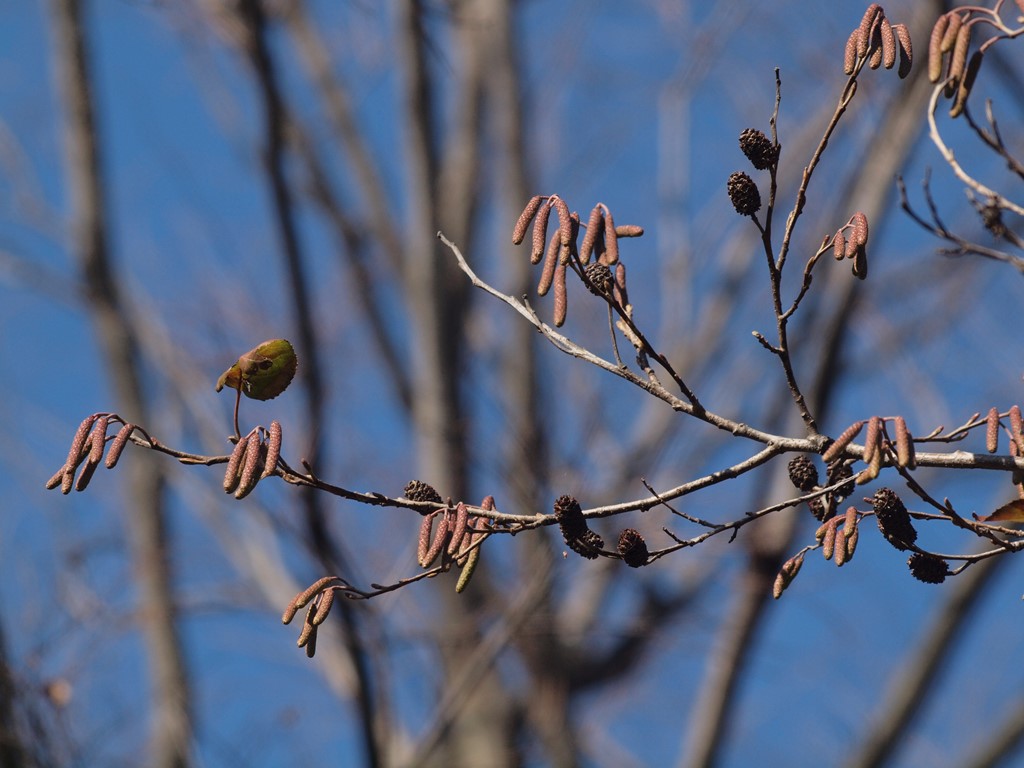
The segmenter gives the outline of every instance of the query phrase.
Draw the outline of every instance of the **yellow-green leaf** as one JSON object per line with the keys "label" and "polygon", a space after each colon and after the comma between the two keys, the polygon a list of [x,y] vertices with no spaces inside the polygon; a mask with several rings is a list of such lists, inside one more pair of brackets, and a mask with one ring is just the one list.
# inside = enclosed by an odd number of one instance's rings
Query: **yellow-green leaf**
{"label": "yellow-green leaf", "polygon": [[297,369],[297,358],[291,343],[283,339],[272,339],[264,342],[243,355],[221,375],[217,382],[216,391],[220,391],[226,386],[240,391],[248,397],[259,400],[269,400],[281,394],[291,382]]}

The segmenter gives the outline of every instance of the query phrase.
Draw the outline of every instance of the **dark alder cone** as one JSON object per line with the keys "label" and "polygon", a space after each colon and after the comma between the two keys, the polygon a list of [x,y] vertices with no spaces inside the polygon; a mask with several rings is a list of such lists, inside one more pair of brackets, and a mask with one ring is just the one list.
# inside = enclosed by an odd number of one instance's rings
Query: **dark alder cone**
{"label": "dark alder cone", "polygon": [[565,543],[571,550],[588,559],[596,559],[604,545],[603,539],[599,535],[588,528],[580,506],[576,499],[566,494],[557,498],[554,504],[554,513],[559,525]]}
{"label": "dark alder cone", "polygon": [[562,495],[555,500],[554,507],[554,515],[560,527],[566,542],[583,534],[588,528],[580,506],[576,499],[568,495]]}
{"label": "dark alder cone", "polygon": [[756,170],[766,170],[774,164],[776,157],[776,150],[766,135],[760,130],[749,128],[742,131],[739,137],[739,143],[741,150]]}
{"label": "dark alder cone", "polygon": [[844,479],[850,480],[831,493],[834,498],[841,501],[846,498],[853,492],[855,485],[852,469],[846,461],[840,458],[835,460],[828,465],[827,476],[827,485],[831,486]]}
{"label": "dark alder cone", "polygon": [[804,455],[798,455],[791,459],[788,465],[789,478],[796,488],[807,493],[817,486],[819,480],[817,468],[811,459]]}
{"label": "dark alder cone", "polygon": [[[808,500],[808,506],[811,512],[818,521],[825,522],[826,518],[826,508],[821,496]],[[831,516],[834,516],[834,511]]]}
{"label": "dark alder cone", "polygon": [[412,480],[405,486],[404,493],[405,497],[411,501],[424,502],[442,503],[442,498],[434,488],[427,483],[417,480]]}
{"label": "dark alder cone", "polygon": [[567,538],[566,543],[570,549],[583,557],[589,559],[596,559],[604,545],[603,539],[596,532],[586,529],[582,535],[571,539]]}
{"label": "dark alder cone", "polygon": [[590,283],[587,287],[590,292],[598,296],[610,294],[613,284],[613,280],[611,271],[609,267],[598,262],[594,262],[585,267],[585,274]]}
{"label": "dark alder cone", "polygon": [[884,537],[897,549],[905,550],[916,541],[917,534],[912,525],[909,513],[901,500],[895,492],[888,488],[880,488],[868,501],[872,504],[876,517],[877,524]]}
{"label": "dark alder cone", "polygon": [[926,583],[935,584],[942,584],[948,574],[948,567],[946,561],[941,558],[915,552],[908,560],[908,565],[914,578]]}
{"label": "dark alder cone", "polygon": [[628,567],[638,568],[645,565],[649,556],[649,552],[643,536],[636,529],[628,528],[621,532],[617,545],[617,550]]}
{"label": "dark alder cone", "polygon": [[761,206],[760,194],[754,181],[744,172],[735,172],[728,178],[727,187],[730,200],[738,213],[745,216],[751,216],[757,212]]}

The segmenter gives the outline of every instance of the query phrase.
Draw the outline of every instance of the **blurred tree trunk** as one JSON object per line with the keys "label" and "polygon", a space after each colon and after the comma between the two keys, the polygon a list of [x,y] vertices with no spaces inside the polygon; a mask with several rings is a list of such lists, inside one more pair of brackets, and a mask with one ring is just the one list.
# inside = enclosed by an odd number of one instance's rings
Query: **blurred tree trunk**
{"label": "blurred tree trunk", "polygon": [[[405,187],[408,206],[404,285],[410,312],[414,390],[413,415],[416,438],[416,462],[419,475],[456,500],[469,498],[464,392],[462,387],[468,295],[466,281],[434,236],[439,227],[458,242],[471,242],[479,179],[483,100],[490,29],[487,6],[478,0],[459,5],[452,35],[462,62],[454,87],[454,107],[449,117],[451,124],[443,142],[438,134],[440,94],[432,77],[424,7],[420,0],[402,0],[398,5],[396,37],[399,49],[405,123]],[[507,692],[490,664],[462,699],[452,702],[449,711],[436,713],[435,720],[440,725],[435,745],[424,744],[416,758],[417,764],[432,766],[463,765],[513,766],[519,764],[511,737],[513,712]],[[438,595],[444,605],[435,632],[444,667],[441,680],[450,680],[480,644],[482,632],[476,600],[459,596],[449,586]]]}
{"label": "blurred tree trunk", "polygon": [[[82,5],[78,0],[52,0],[53,22],[56,36],[57,74],[64,101],[67,177],[72,209],[73,251],[77,257],[85,296],[108,374],[123,417],[135,423],[149,424],[151,415],[141,380],[139,348],[109,249],[103,171],[93,98],[89,41]],[[155,768],[181,768],[190,764],[191,721],[189,691],[181,644],[178,637],[166,530],[163,464],[151,461],[129,461],[127,469],[126,515],[135,573],[139,581],[139,613],[149,667],[153,711],[151,752],[144,762]]]}

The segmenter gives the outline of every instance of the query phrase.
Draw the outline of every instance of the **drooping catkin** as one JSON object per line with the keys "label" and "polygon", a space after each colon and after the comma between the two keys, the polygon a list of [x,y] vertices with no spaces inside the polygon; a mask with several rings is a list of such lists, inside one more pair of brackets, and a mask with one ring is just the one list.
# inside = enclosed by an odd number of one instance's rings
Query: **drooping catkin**
{"label": "drooping catkin", "polygon": [[514,245],[518,245],[522,243],[529,225],[539,209],[543,199],[541,195],[534,195],[528,202],[521,213],[514,227],[512,240]]}
{"label": "drooping catkin", "polygon": [[1022,413],[1019,405],[1014,405],[1009,409],[1010,432],[1017,451],[1017,455],[1024,455],[1024,451],[1020,450],[1024,447],[1024,440],[1022,440]]}
{"label": "drooping catkin", "polygon": [[857,246],[854,256],[854,261],[852,267],[852,274],[859,279],[863,280],[867,278],[868,270],[868,264],[865,246]]}
{"label": "drooping catkin", "polygon": [[89,442],[90,447],[87,459],[87,464],[94,465],[98,465],[102,459],[106,443],[106,434],[110,420],[110,416],[106,414],[99,417],[96,421],[90,435]]}
{"label": "drooping catkin", "polygon": [[832,443],[822,456],[824,462],[829,463],[840,456],[848,445],[858,436],[863,427],[865,422],[862,420],[853,423]]}
{"label": "drooping catkin", "polygon": [[837,567],[841,567],[847,561],[847,551],[846,538],[844,529],[837,526],[834,541],[834,554],[833,561]]}
{"label": "drooping catkin", "polygon": [[618,305],[624,309],[629,306],[628,295],[626,285],[626,269],[624,263],[620,261],[615,267],[613,289],[612,294],[615,301]]}
{"label": "drooping catkin", "polygon": [[282,443],[282,429],[281,425],[278,421],[272,420],[268,434],[266,457],[263,470],[259,479],[264,479],[272,474],[276,469],[280,455]]}
{"label": "drooping catkin", "polygon": [[547,294],[550,289],[554,276],[555,269],[558,264],[559,242],[559,238],[558,233],[553,233],[550,239],[546,251],[544,263],[537,288],[537,292],[539,296],[543,296]]}
{"label": "drooping catkin", "polygon": [[946,87],[946,97],[952,96],[965,74],[967,62],[967,55],[970,44],[971,34],[971,24],[963,24],[957,34],[950,62],[950,66],[948,74],[949,80]]}
{"label": "drooping catkin", "polygon": [[243,438],[238,440],[231,454],[226,467],[223,483],[223,488],[226,493],[231,493],[237,488],[240,478],[240,471],[243,459],[245,455],[248,444],[248,440]]}
{"label": "drooping catkin", "polygon": [[791,584],[802,567],[804,556],[802,553],[794,556],[785,562],[778,573],[773,586],[773,598],[778,599],[789,585]]}
{"label": "drooping catkin", "polygon": [[554,293],[553,322],[556,327],[560,327],[565,323],[567,312],[566,265],[559,264],[555,269],[554,282]]}
{"label": "drooping catkin", "polygon": [[328,588],[322,592],[317,601],[317,607],[312,622],[316,626],[322,624],[326,619],[335,599],[336,589]]}
{"label": "drooping catkin", "polygon": [[867,217],[863,212],[859,211],[854,214],[852,221],[852,240],[860,247],[865,247],[868,240],[869,230]]}
{"label": "drooping catkin", "polygon": [[468,552],[455,587],[456,594],[464,591],[468,585],[476,569],[479,559],[481,551],[481,547],[476,547]]}
{"label": "drooping catkin", "polygon": [[880,27],[881,45],[883,65],[885,69],[892,69],[895,64],[897,56],[897,42],[891,24],[888,19],[883,16],[881,20]]}
{"label": "drooping catkin", "polygon": [[254,430],[248,437],[246,441],[245,457],[242,467],[239,483],[234,494],[236,499],[241,499],[248,495],[255,487],[259,479],[259,472],[262,467],[260,460],[264,451],[259,432]]}
{"label": "drooping catkin", "polygon": [[111,442],[105,462],[107,468],[112,469],[116,466],[122,453],[135,429],[135,425],[126,422],[119,430]]}
{"label": "drooping catkin", "polygon": [[868,421],[865,436],[863,459],[865,463],[871,464],[877,451],[881,449],[882,425],[882,419],[877,416],[872,416]]}
{"label": "drooping catkin", "polygon": [[965,72],[959,83],[955,97],[949,113],[951,117],[955,118],[962,114],[966,106],[967,101],[974,84],[984,56],[983,51],[979,49],[973,53],[969,61]]}
{"label": "drooping catkin", "polygon": [[857,32],[857,53],[858,57],[862,57],[866,56],[870,47],[873,29],[877,21],[877,17],[882,11],[881,7],[876,3],[872,3],[867,8],[859,26]]}
{"label": "drooping catkin", "polygon": [[822,551],[825,560],[832,560],[835,550],[836,545],[837,523],[840,518],[834,518],[826,522],[824,534],[822,541]]}
{"label": "drooping catkin", "polygon": [[94,414],[85,418],[78,427],[71,443],[65,464],[65,470],[73,475],[75,470],[87,454],[86,449],[86,442],[91,427],[100,414]]}
{"label": "drooping catkin", "polygon": [[449,522],[446,511],[440,513],[437,527],[434,533],[430,546],[419,564],[425,568],[430,566],[437,558],[445,548],[446,543],[449,532]]}
{"label": "drooping catkin", "polygon": [[945,33],[949,25],[951,13],[940,15],[933,27],[929,40],[928,59],[928,78],[931,83],[938,83],[941,77],[943,56],[942,45]]}
{"label": "drooping catkin", "polygon": [[557,214],[559,226],[559,234],[560,244],[563,249],[568,249],[571,240],[572,224],[570,212],[566,203],[561,197],[555,195],[552,199]]}
{"label": "drooping catkin", "polygon": [[469,514],[468,509],[465,503],[460,501],[456,507],[451,532],[451,536],[447,547],[448,554],[453,556],[457,554],[466,534],[468,530]]}
{"label": "drooping catkin", "polygon": [[605,238],[606,250],[602,262],[607,266],[612,266],[619,262],[618,238],[611,211],[606,206],[604,209],[604,222],[603,233]]}
{"label": "drooping catkin", "polygon": [[581,244],[580,253],[580,259],[583,265],[587,265],[592,255],[598,234],[603,225],[603,218],[600,203],[591,210],[587,223],[586,228]]}
{"label": "drooping catkin", "polygon": [[875,47],[873,50],[869,59],[868,64],[869,68],[873,70],[878,69],[881,65],[883,61],[883,51],[881,47]]}
{"label": "drooping catkin", "polygon": [[87,457],[74,486],[75,490],[80,492],[85,490],[96,470],[102,460],[106,442],[106,433],[110,418],[109,414],[103,414],[96,419],[89,435],[87,445],[82,448]]}
{"label": "drooping catkin", "polygon": [[901,416],[897,416],[894,421],[895,431],[895,440],[897,452],[897,460],[898,466],[913,469],[916,467],[915,452],[913,438],[907,426],[905,419]]}
{"label": "drooping catkin", "polygon": [[993,406],[988,412],[986,422],[986,448],[989,453],[995,453],[998,449],[998,444],[1000,421],[999,412],[997,408]]}
{"label": "drooping catkin", "polygon": [[282,624],[289,624],[297,612],[304,607],[317,595],[324,590],[329,583],[341,580],[333,576],[327,576],[319,579],[303,591],[294,597],[283,613],[282,618]]}
{"label": "drooping catkin", "polygon": [[859,35],[859,29],[854,29],[851,33],[847,41],[844,51],[844,63],[843,70],[845,75],[851,75],[854,71],[857,58],[857,43]]}
{"label": "drooping catkin", "polygon": [[441,514],[439,511],[433,511],[422,517],[421,525],[418,537],[417,558],[418,564],[422,567],[427,567],[426,557],[429,550],[432,538],[433,524],[434,519]]}
{"label": "drooping catkin", "polygon": [[62,466],[47,482],[45,485],[46,490],[51,490],[60,485],[64,478],[66,473],[64,468]]}
{"label": "drooping catkin", "polygon": [[547,227],[551,210],[551,206],[545,202],[535,216],[532,237],[531,264],[538,264],[544,253],[545,242],[547,235]]}
{"label": "drooping catkin", "polygon": [[842,260],[845,255],[846,243],[845,232],[840,228],[835,234],[833,241],[833,255],[836,260]]}
{"label": "drooping catkin", "polygon": [[948,22],[944,30],[940,43],[940,53],[947,53],[954,49],[959,34],[963,25],[964,18],[956,12],[948,12]]}
{"label": "drooping catkin", "polygon": [[913,58],[913,52],[912,43],[908,28],[904,24],[900,23],[891,26],[893,31],[896,36],[900,48],[899,52],[900,64],[898,70],[898,75],[900,79],[904,79],[910,72],[912,68]]}

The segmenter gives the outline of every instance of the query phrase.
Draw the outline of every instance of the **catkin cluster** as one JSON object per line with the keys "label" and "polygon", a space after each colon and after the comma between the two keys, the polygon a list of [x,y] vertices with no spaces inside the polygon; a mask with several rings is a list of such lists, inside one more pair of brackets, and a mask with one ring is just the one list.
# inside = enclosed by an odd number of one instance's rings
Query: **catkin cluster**
{"label": "catkin cluster", "polygon": [[868,270],[866,248],[869,232],[868,220],[863,212],[857,211],[847,223],[838,229],[832,239],[833,255],[838,262],[844,259],[852,260],[852,273],[861,280],[866,279]]}
{"label": "catkin cluster", "polygon": [[844,50],[844,74],[853,75],[866,63],[870,69],[878,69],[881,65],[886,69],[892,69],[899,60],[898,74],[901,79],[906,77],[911,70],[913,54],[910,33],[903,23],[891,24],[880,5],[872,3],[867,9],[858,27],[850,34]]}
{"label": "catkin cluster", "polygon": [[[487,536],[486,530],[491,521],[480,516],[470,514],[468,506],[463,502],[453,504],[450,498],[443,507],[425,513],[421,524],[417,542],[417,561],[421,568],[429,568],[440,558],[439,566],[442,572],[449,570],[453,564],[462,570],[456,585],[456,592],[461,593],[467,586],[477,566],[483,541]],[[421,501],[441,504],[440,494],[431,486],[415,479],[405,486],[405,497],[413,501]],[[486,512],[495,510],[494,496],[486,496],[479,506]]]}
{"label": "catkin cluster", "polygon": [[980,48],[974,52],[969,61],[967,57],[970,48],[972,28],[979,18],[972,18],[970,10],[956,9],[940,16],[933,27],[929,40],[928,77],[932,83],[945,82],[943,95],[953,100],[949,115],[954,118],[962,114],[984,57],[984,50]]}
{"label": "catkin cluster", "polygon": [[[87,487],[96,469],[102,460],[109,440],[110,446],[104,465],[109,469],[113,469],[118,462],[123,451],[133,434],[138,431],[152,444],[152,440],[142,428],[127,422],[115,413],[96,413],[85,418],[80,424],[73,437],[65,463],[47,482],[45,486],[48,491],[59,486],[63,494],[68,494],[72,489],[81,492]],[[115,436],[108,436],[107,432],[112,424],[122,424]]]}
{"label": "catkin cluster", "polygon": [[242,499],[250,493],[259,481],[268,477],[276,471],[280,456],[282,441],[282,427],[276,420],[271,422],[270,429],[259,426],[254,428],[246,436],[239,438],[227,464],[222,487],[226,493],[233,493],[236,499]]}
{"label": "catkin cluster", "polygon": [[[619,239],[642,236],[644,230],[636,225],[615,225],[611,211],[605,204],[599,203],[593,208],[585,225],[576,211],[571,212],[562,198],[554,194],[547,196],[536,195],[529,200],[514,226],[512,241],[517,245],[523,242],[532,222],[531,249],[531,264],[544,263],[537,288],[538,295],[543,296],[553,289],[554,293],[553,323],[557,328],[564,324],[567,314],[567,273],[570,268],[575,271],[591,293],[607,298],[629,315],[630,311],[626,283],[626,270],[619,257]],[[558,226],[549,238],[547,232],[553,210]],[[581,227],[584,231],[582,240],[577,247]]]}

